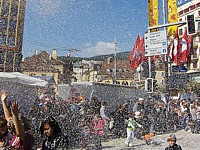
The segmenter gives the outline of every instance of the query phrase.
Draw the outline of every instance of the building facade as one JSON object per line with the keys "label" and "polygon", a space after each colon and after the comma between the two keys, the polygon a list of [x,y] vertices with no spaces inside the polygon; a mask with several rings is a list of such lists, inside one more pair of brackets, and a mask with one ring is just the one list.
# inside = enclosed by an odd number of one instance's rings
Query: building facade
{"label": "building facade", "polygon": [[[27,75],[32,76],[46,76],[53,77],[55,81],[56,84],[62,83],[64,76],[63,77],[64,69],[64,65],[65,63],[59,60],[55,59],[52,58],[52,55],[49,54],[45,51],[43,51],[38,54],[36,54],[30,57],[25,58],[23,62],[22,63],[22,72]],[[55,51],[54,49],[53,52]],[[54,58],[56,58],[55,56]]]}
{"label": "building facade", "polygon": [[26,0],[0,0],[0,71],[8,72],[21,71],[22,53],[22,44],[23,38],[24,22],[25,12]]}
{"label": "building facade", "polygon": [[81,61],[75,62],[73,65],[73,69],[75,79],[76,77],[76,82],[97,82],[98,80],[98,78],[97,78],[103,62],[101,61],[95,61],[91,60],[87,61],[88,60],[83,60]]}
{"label": "building facade", "polygon": [[[194,45],[193,53],[191,56],[191,62],[189,66],[188,65],[188,69],[187,73],[196,81],[194,82],[200,83],[200,21],[197,20],[200,20],[200,1],[198,0],[189,0],[183,1],[179,0],[178,3],[178,21],[187,21],[187,15],[194,15],[195,21],[195,28],[196,34],[193,35],[193,47]],[[178,28],[180,38],[181,36],[182,38],[186,29],[187,31],[187,24],[185,25],[183,25]]]}

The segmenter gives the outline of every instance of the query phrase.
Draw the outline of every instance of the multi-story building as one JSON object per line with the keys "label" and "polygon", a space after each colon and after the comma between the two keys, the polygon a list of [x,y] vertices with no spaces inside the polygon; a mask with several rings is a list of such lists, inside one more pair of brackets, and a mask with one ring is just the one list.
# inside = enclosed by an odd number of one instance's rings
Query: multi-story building
{"label": "multi-story building", "polygon": [[24,22],[25,10],[26,0],[0,0],[0,71],[11,72],[17,71],[21,71],[22,53],[22,42],[23,38]]}
{"label": "multi-story building", "polygon": [[[116,63],[116,83],[120,85],[125,85],[132,86],[136,85],[139,81],[139,74],[131,69],[129,60],[117,60]],[[100,71],[98,77],[99,78],[98,82],[106,83],[111,84],[115,83],[114,82],[115,61],[112,60],[112,58],[108,58],[107,60],[104,60]]]}
{"label": "multi-story building", "polygon": [[77,61],[79,62],[75,62],[73,65],[73,70],[75,79],[76,77],[76,82],[82,82],[83,70],[83,66],[81,62],[82,61]]}
{"label": "multi-story building", "polygon": [[45,51],[43,51],[39,53],[36,52],[33,56],[25,58],[22,64],[22,72],[27,75],[32,76],[46,76],[53,77],[55,81],[56,84],[62,83],[62,82],[64,79],[64,65],[65,63],[57,59],[55,58],[57,58],[56,54],[56,50],[53,50],[52,55],[49,54]]}
{"label": "multi-story building", "polygon": [[[194,15],[195,20],[195,27],[196,33],[194,36],[193,34],[194,51],[191,57],[191,62],[189,66],[188,67],[188,71],[187,73],[192,76],[195,80],[195,81],[200,83],[200,21],[196,21],[199,20],[200,20],[200,1],[198,0],[189,0],[183,1],[179,0],[178,3],[178,21],[186,21],[187,19],[187,15]],[[182,37],[184,33],[187,28],[187,24],[185,25],[183,25],[178,28],[180,37]]]}
{"label": "multi-story building", "polygon": [[102,62],[103,61],[96,61],[90,60],[92,61],[83,60],[78,62],[77,62],[73,64],[73,69],[74,75],[76,79],[76,82],[97,82],[97,76],[101,68]]}

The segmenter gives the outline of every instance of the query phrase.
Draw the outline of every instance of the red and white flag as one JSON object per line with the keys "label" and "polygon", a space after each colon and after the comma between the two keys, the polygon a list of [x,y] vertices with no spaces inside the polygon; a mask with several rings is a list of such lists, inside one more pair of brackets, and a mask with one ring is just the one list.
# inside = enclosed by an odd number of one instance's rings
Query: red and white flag
{"label": "red and white flag", "polygon": [[140,65],[143,61],[148,59],[145,55],[145,49],[144,42],[144,38],[143,36],[140,40],[139,48],[138,49],[140,57],[139,60]]}
{"label": "red and white flag", "polygon": [[176,32],[175,39],[174,39],[173,54],[173,61],[178,65],[180,65],[180,44],[178,32]]}
{"label": "red and white flag", "polygon": [[140,36],[139,33],[135,43],[131,53],[130,54],[129,58],[130,62],[130,65],[133,70],[136,70],[139,65],[139,61],[140,57],[138,51],[138,50],[140,43]]}
{"label": "red and white flag", "polygon": [[188,39],[187,30],[185,30],[182,41],[181,43],[182,43],[181,59],[183,62],[187,62],[188,50]]}

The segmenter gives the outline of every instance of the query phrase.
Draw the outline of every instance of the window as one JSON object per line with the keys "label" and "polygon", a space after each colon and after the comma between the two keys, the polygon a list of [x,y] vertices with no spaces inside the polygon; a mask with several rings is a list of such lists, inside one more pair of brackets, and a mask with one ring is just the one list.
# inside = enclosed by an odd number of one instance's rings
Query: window
{"label": "window", "polygon": [[191,7],[190,5],[190,10],[192,10],[196,8],[195,4],[194,6],[193,4]]}
{"label": "window", "polygon": [[200,2],[196,4],[196,7],[200,7]]}
{"label": "window", "polygon": [[197,68],[197,62],[194,62],[193,64],[193,68]]}
{"label": "window", "polygon": [[122,84],[123,85],[128,85],[128,82],[127,81],[123,81]]}
{"label": "window", "polygon": [[185,13],[189,12],[189,8],[187,8],[184,10],[184,14]]}
{"label": "window", "polygon": [[198,11],[198,16],[200,16],[200,11]]}
{"label": "window", "polygon": [[4,56],[3,49],[0,49],[0,64],[3,64],[4,62]]}
{"label": "window", "polygon": [[194,49],[194,51],[193,58],[197,58],[197,49]]}
{"label": "window", "polygon": [[120,85],[120,82],[118,81],[116,81],[116,84]]}
{"label": "window", "polygon": [[183,30],[181,29],[179,29],[179,35],[183,35]]}
{"label": "window", "polygon": [[130,86],[135,86],[134,82],[132,82],[131,81]]}
{"label": "window", "polygon": [[200,22],[198,22],[198,26],[197,30],[200,30]]}
{"label": "window", "polygon": [[183,11],[180,11],[179,14],[179,16],[183,14]]}
{"label": "window", "polygon": [[199,55],[200,53],[200,47],[199,49]]}

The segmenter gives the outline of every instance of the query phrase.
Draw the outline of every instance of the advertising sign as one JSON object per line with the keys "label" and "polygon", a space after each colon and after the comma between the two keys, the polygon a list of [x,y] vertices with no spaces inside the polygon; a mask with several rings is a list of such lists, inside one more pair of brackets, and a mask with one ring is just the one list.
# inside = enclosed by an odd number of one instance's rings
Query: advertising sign
{"label": "advertising sign", "polygon": [[189,2],[191,2],[191,0],[177,0],[177,3],[178,7],[179,7]]}

